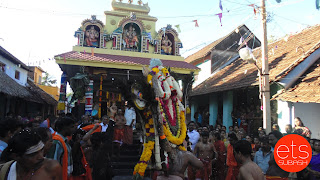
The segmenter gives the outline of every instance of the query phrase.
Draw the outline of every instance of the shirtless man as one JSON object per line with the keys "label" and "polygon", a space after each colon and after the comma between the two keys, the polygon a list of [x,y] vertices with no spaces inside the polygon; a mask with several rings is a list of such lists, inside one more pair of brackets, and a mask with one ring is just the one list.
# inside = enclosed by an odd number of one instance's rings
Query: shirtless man
{"label": "shirtless man", "polygon": [[157,180],[183,180],[185,171],[188,166],[189,165],[197,169],[199,169],[203,168],[203,163],[198,159],[190,152],[186,151],[181,151],[175,148],[176,149],[173,149],[171,153],[175,153],[176,155],[175,161],[171,164],[170,163],[169,176],[166,176],[162,175],[157,177]]}
{"label": "shirtless man", "polygon": [[258,165],[254,163],[251,159],[251,154],[252,150],[251,145],[248,141],[244,140],[239,140],[234,146],[234,151],[235,157],[238,163],[241,164],[242,164],[239,170],[238,180],[265,180],[264,174]]}
{"label": "shirtless man", "polygon": [[[2,167],[1,171],[1,175],[0,179],[11,179],[22,180],[26,179],[39,180],[47,179],[56,180],[62,180],[62,168],[58,161],[44,158],[43,153],[44,144],[43,144],[39,135],[32,131],[28,130],[23,130],[15,135],[9,142],[8,147],[11,154],[14,160],[8,162]],[[2,173],[4,171],[7,173]]]}
{"label": "shirtless man", "polygon": [[203,131],[201,134],[202,141],[198,143],[197,144],[195,147],[194,154],[203,162],[204,166],[204,168],[197,171],[196,175],[196,179],[200,179],[209,180],[212,170],[212,160],[217,160],[218,156],[217,152],[213,144],[214,143],[208,143],[209,135],[210,134],[206,131]]}

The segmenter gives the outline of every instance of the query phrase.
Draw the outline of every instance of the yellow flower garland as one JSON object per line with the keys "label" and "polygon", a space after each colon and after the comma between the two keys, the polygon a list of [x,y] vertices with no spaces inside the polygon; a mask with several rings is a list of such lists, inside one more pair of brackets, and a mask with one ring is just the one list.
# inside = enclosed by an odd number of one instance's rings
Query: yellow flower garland
{"label": "yellow flower garland", "polygon": [[133,176],[134,175],[138,174],[143,177],[148,164],[147,164],[150,159],[152,155],[152,151],[154,148],[155,141],[149,141],[148,143],[144,143],[144,149],[139,161],[139,162],[134,168]]}
{"label": "yellow flower garland", "polygon": [[[186,128],[184,112],[182,110],[180,113],[180,131],[181,133],[179,137],[177,137],[173,136],[173,135],[170,130],[170,128],[167,128],[166,125],[163,125],[164,133],[169,141],[174,144],[179,145],[181,145],[185,139],[186,137],[186,133],[187,129]],[[179,147],[180,150],[185,149],[186,148],[181,148]]]}

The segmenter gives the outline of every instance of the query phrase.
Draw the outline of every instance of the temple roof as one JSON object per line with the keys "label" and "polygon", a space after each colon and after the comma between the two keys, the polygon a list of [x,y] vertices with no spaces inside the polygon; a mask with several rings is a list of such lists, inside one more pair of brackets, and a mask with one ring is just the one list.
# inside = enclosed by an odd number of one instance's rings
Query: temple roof
{"label": "temple roof", "polygon": [[[148,66],[150,62],[150,58],[137,57],[118,55],[105,54],[93,53],[95,54],[73,51],[72,51],[54,56],[58,64],[82,65],[86,66],[101,67],[114,68],[123,69],[142,70],[142,66]],[[182,61],[167,60],[161,59],[162,62],[165,67],[171,67],[172,70],[178,73],[182,70],[186,70],[184,74],[188,74],[192,71],[199,71],[199,68],[193,65],[186,62]]]}

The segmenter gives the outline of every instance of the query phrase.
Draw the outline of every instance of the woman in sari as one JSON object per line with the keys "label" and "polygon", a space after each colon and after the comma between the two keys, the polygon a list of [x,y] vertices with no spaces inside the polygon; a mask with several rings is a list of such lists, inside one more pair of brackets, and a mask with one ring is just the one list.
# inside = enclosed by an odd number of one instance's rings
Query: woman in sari
{"label": "woman in sari", "polygon": [[295,120],[295,126],[293,130],[294,133],[305,137],[309,137],[310,139],[311,135],[311,131],[306,127],[304,125],[302,121],[299,117],[296,117]]}

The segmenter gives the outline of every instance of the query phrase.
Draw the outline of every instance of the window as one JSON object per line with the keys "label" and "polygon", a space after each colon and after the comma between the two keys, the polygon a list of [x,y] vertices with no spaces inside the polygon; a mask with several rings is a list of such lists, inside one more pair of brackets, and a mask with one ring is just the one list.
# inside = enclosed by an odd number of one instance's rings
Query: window
{"label": "window", "polygon": [[0,71],[5,72],[5,70],[6,64],[5,64],[1,62],[0,63]]}
{"label": "window", "polygon": [[20,72],[16,70],[15,73],[15,79],[19,80],[20,78]]}

